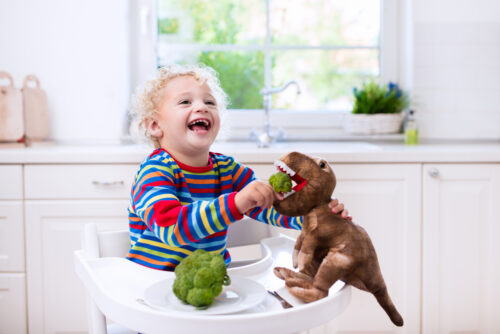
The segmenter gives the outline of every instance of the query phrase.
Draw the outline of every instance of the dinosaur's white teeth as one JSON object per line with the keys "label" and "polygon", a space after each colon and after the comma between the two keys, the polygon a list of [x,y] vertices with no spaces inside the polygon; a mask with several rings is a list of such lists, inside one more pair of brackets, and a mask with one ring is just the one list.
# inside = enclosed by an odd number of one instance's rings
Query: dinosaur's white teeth
{"label": "dinosaur's white teeth", "polygon": [[295,171],[294,171],[289,167],[282,161],[280,160],[278,160],[274,162],[275,167],[279,168],[280,169],[285,172],[292,177],[295,175]]}
{"label": "dinosaur's white teeth", "polygon": [[296,191],[292,190],[290,192],[283,194],[283,199],[285,199],[294,194]]}

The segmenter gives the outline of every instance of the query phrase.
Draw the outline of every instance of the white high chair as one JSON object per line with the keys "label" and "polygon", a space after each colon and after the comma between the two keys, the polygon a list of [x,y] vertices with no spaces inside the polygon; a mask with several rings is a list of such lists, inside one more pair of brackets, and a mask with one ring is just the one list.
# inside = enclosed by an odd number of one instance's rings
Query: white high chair
{"label": "white high chair", "polygon": [[[241,222],[230,227],[228,242],[233,259],[227,274],[247,277],[259,282],[269,290],[276,290],[295,307],[283,310],[279,301],[268,295],[262,304],[243,312],[223,315],[200,315],[172,313],[155,309],[145,304],[142,300],[144,289],[159,281],[172,277],[173,273],[160,271],[143,267],[125,259],[130,246],[129,230],[100,232],[95,224],[86,224],[83,233],[83,249],[75,252],[75,270],[87,290],[88,296],[88,311],[89,333],[94,334],[112,334],[182,332],[202,332],[207,334],[271,332],[288,333],[300,331],[326,323],[342,312],[347,306],[350,300],[350,287],[339,281],[331,287],[328,297],[314,303],[304,304],[287,293],[284,283],[272,274],[272,268],[278,265],[291,267],[291,256],[294,240],[285,236],[270,237],[273,228],[258,222]],[[254,254],[260,245],[260,255],[251,259],[239,256],[250,249]],[[107,319],[113,320],[107,324]]]}
{"label": "white high chair", "polygon": [[[86,224],[84,228],[82,239],[83,250],[87,259],[106,257],[125,257],[130,247],[129,231],[125,230],[109,232],[98,232],[96,224]],[[99,309],[89,295],[87,302],[87,314],[90,334],[127,334],[138,333],[135,331],[129,330],[117,324],[107,324],[105,315]]]}

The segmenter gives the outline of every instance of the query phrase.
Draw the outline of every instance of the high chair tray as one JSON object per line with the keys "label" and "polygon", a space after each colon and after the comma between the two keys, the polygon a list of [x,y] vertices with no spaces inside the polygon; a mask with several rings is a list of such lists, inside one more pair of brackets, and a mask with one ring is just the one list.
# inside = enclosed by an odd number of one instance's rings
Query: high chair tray
{"label": "high chair tray", "polygon": [[229,276],[240,277],[257,282],[269,291],[276,291],[294,307],[285,309],[275,297],[267,294],[259,304],[234,313],[216,314],[153,308],[144,301],[145,291],[159,282],[174,278],[174,273],[155,270],[137,264],[123,258],[109,257],[87,259],[83,250],[75,251],[75,271],[85,286],[91,298],[106,317],[128,328],[143,333],[232,333],[286,333],[297,332],[326,323],[340,314],[348,305],[351,295],[350,287],[338,280],[330,289],[328,297],[312,303],[303,303],[289,294],[281,280],[274,275],[273,268],[277,266],[292,268],[292,253],[295,240],[283,235],[278,237],[268,238],[261,241],[260,246],[261,254],[260,259],[252,261],[239,261],[235,257],[228,271]]}

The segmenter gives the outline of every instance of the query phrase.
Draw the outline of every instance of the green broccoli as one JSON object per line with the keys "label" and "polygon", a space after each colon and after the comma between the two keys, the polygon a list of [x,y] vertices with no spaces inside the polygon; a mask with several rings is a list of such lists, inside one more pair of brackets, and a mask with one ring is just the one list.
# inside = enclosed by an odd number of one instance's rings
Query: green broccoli
{"label": "green broccoli", "polygon": [[207,308],[222,291],[222,286],[231,284],[223,257],[219,254],[213,254],[201,249],[198,249],[182,260],[175,270],[176,277],[173,286],[173,292],[180,300],[201,309]]}
{"label": "green broccoli", "polygon": [[269,179],[269,184],[273,187],[276,192],[280,192],[287,193],[291,191],[292,187],[292,182],[290,176],[285,173],[280,172],[273,174]]}

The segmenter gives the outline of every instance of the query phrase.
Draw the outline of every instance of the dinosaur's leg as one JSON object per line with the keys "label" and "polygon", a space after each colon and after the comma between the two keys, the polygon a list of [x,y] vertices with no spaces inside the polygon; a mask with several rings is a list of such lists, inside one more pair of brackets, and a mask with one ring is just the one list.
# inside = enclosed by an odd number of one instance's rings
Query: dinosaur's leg
{"label": "dinosaur's leg", "polygon": [[312,283],[304,287],[296,286],[287,286],[290,293],[301,300],[307,302],[311,302],[325,297],[328,295],[328,291],[331,286],[348,271],[351,265],[351,259],[345,255],[335,250],[331,250],[323,260]]}
{"label": "dinosaur's leg", "polygon": [[298,272],[282,267],[278,267],[274,268],[274,272],[276,276],[286,281],[286,287],[295,286],[308,287],[312,286],[313,278],[316,274],[317,270],[321,263],[314,258],[312,262],[308,266],[305,270]]}
{"label": "dinosaur's leg", "polygon": [[287,285],[289,281],[300,281],[311,282],[312,284],[313,278],[305,274],[300,272],[296,272],[290,269],[282,267],[275,267],[273,271],[276,276],[286,281]]}

